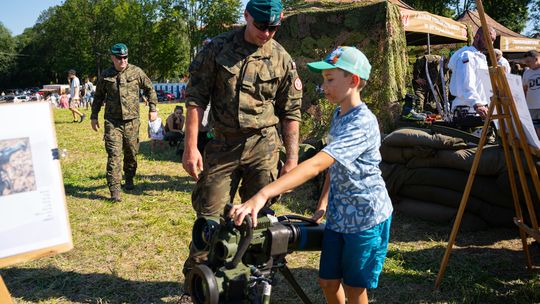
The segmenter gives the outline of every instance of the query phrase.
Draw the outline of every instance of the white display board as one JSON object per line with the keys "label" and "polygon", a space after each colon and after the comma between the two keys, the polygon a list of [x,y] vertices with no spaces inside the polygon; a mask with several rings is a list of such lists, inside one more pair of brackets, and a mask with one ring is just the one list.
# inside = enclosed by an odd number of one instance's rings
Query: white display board
{"label": "white display board", "polygon": [[[528,143],[532,147],[536,149],[540,149],[540,141],[537,136],[527,104],[522,83],[522,78],[518,75],[506,73],[506,77],[514,99],[519,117]],[[490,91],[487,96],[492,96],[493,92],[488,70],[479,70],[479,78],[483,81],[483,87]],[[516,136],[520,137],[514,123],[515,132]],[[497,120],[496,122],[497,129],[499,126]]]}
{"label": "white display board", "polygon": [[66,205],[64,189],[59,160],[53,153],[57,148],[57,143],[51,109],[49,103],[39,102],[29,102],[18,104],[6,104],[0,105],[0,120],[2,124],[0,135],[0,268],[17,263],[70,250],[73,246]]}

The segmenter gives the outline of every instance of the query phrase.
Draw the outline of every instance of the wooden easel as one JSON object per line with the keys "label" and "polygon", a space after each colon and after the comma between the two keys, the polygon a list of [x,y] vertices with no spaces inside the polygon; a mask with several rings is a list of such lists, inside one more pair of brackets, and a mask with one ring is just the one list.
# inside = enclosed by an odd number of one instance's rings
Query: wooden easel
{"label": "wooden easel", "polygon": [[5,304],[13,304],[11,296],[6,286],[5,285],[3,280],[1,276],[0,277],[0,303]]}
{"label": "wooden easel", "polygon": [[[489,69],[490,78],[493,90],[493,96],[490,103],[487,117],[484,124],[479,144],[450,236],[444,256],[441,262],[440,269],[434,287],[439,287],[447,265],[450,254],[455,241],[468,200],[486,140],[488,127],[491,121],[499,120],[499,133],[504,151],[516,216],[513,221],[518,227],[528,268],[532,270],[532,263],[527,240],[528,235],[540,243],[540,233],[534,207],[526,178],[525,171],[519,150],[523,152],[537,195],[540,199],[540,182],[536,168],[532,158],[531,148],[528,143],[517,110],[504,70],[498,66],[494,50],[490,38],[489,30],[486,20],[482,0],[476,0],[478,10],[492,65]],[[514,157],[532,228],[524,224],[522,210],[519,202],[518,189],[515,178],[514,165],[512,160],[511,149]],[[496,108],[496,114],[493,113]]]}

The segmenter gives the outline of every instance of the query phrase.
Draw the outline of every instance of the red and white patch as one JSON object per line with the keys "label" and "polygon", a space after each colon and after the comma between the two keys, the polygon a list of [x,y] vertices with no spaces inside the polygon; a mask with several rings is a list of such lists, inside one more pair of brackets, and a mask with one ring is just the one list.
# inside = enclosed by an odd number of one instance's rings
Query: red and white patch
{"label": "red and white patch", "polygon": [[301,81],[299,77],[297,77],[294,81],[294,85],[295,89],[299,91],[302,90],[303,86]]}

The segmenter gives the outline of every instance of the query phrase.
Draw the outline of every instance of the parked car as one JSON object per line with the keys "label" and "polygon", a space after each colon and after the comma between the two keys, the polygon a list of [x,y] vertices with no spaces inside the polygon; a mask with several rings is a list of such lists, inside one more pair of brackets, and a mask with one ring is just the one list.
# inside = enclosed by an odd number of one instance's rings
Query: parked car
{"label": "parked car", "polygon": [[3,102],[6,103],[10,103],[14,102],[14,100],[15,96],[13,95],[7,95],[3,97],[5,98],[4,99]]}
{"label": "parked car", "polygon": [[170,101],[175,99],[175,96],[171,93],[166,92],[162,90],[158,90],[157,92],[156,90],[157,97],[159,102]]}
{"label": "parked car", "polygon": [[13,102],[17,103],[20,102],[24,102],[29,101],[29,100],[28,96],[24,95],[18,95],[17,97],[16,95]]}

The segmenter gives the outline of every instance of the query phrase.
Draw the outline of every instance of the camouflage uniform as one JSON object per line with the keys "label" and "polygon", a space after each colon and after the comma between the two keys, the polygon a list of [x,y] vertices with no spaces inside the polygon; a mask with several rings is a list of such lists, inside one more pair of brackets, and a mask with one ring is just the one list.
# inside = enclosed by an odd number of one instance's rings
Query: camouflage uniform
{"label": "camouflage uniform", "polygon": [[211,114],[215,137],[204,149],[204,167],[192,196],[192,204],[198,216],[218,215],[222,213],[225,204],[232,201],[241,180],[242,184],[239,191],[242,201],[246,201],[263,187],[277,178],[277,170],[278,154],[281,144],[276,127],[279,121],[287,119],[300,121],[301,87],[295,65],[290,56],[280,44],[272,40],[258,47],[244,41],[244,28],[223,34],[213,39],[196,57],[190,67],[190,78],[187,89],[187,105],[205,108],[211,100]]}
{"label": "camouflage uniform", "polygon": [[121,168],[121,156],[124,151],[123,169],[126,179],[135,177],[137,166],[136,156],[139,146],[139,98],[141,88],[149,102],[150,112],[156,112],[157,97],[152,85],[151,81],[139,67],[129,64],[122,73],[112,67],[104,71],[98,80],[92,106],[91,119],[98,119],[98,113],[105,102],[104,126],[105,130],[104,138],[106,151],[108,155],[106,176],[109,189],[119,191],[122,179]]}
{"label": "camouflage uniform", "polygon": [[[210,108],[214,137],[206,146],[203,153],[204,167],[192,195],[192,203],[198,217],[221,215],[226,203],[232,202],[241,179],[242,183],[239,192],[242,201],[246,201],[263,187],[277,178],[277,166],[281,143],[276,127],[279,121],[285,119],[300,121],[301,85],[295,65],[290,56],[281,45],[272,39],[260,47],[247,43],[244,39],[245,28],[223,34],[215,38],[200,51],[190,66],[190,79],[188,84],[186,105],[200,107],[204,109],[212,102]],[[187,276],[193,264],[200,264],[206,260],[207,251],[198,251],[190,244],[190,254],[184,265],[183,273]]]}
{"label": "camouflage uniform", "polygon": [[[280,0],[250,0],[246,5],[247,19],[247,27],[223,34],[211,40],[196,57],[190,66],[190,78],[186,92],[187,96],[186,106],[206,109],[210,102],[210,124],[213,128],[214,137],[206,146],[203,152],[204,167],[192,195],[192,203],[198,217],[222,214],[225,203],[231,203],[242,179],[242,184],[239,191],[242,201],[246,201],[264,186],[277,178],[277,165],[281,143],[276,127],[280,121],[300,121],[300,110],[302,90],[302,84],[297,74],[296,67],[289,54],[273,38],[259,47],[244,40],[245,35],[254,35],[259,31],[275,33],[275,27],[281,23],[282,5]],[[190,271],[193,266],[206,260],[207,251],[198,251],[191,243],[189,256],[184,265],[185,291],[190,291]],[[251,36],[255,43],[263,42],[263,38],[256,39]]]}
{"label": "camouflage uniform", "polygon": [[[418,98],[418,104],[415,109],[419,112],[427,111],[435,113],[437,112],[436,103],[433,94],[426,76],[426,60],[428,63],[428,69],[431,80],[440,100],[443,101],[442,88],[442,84],[440,74],[440,63],[441,56],[435,55],[425,55],[417,58],[417,59],[413,67],[413,87],[415,94]],[[444,76],[444,81],[446,88],[446,92],[448,92],[448,71],[445,69]],[[416,79],[422,79],[426,81],[425,85],[417,84]]]}

